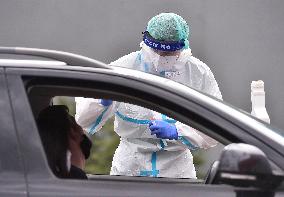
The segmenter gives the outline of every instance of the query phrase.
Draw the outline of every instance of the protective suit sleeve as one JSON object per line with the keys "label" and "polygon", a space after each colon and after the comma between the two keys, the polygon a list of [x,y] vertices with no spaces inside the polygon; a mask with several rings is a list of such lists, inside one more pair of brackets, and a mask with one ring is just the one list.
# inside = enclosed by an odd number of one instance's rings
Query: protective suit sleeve
{"label": "protective suit sleeve", "polygon": [[81,97],[77,97],[75,98],[76,106],[76,111],[75,118],[79,125],[88,132],[88,133],[93,134],[99,130],[101,129],[101,128],[110,117],[114,115],[115,102],[112,102],[112,104],[108,106],[105,106],[101,104],[101,100],[99,99],[87,98]]}
{"label": "protective suit sleeve", "polygon": [[176,122],[175,124],[177,129],[178,135],[178,141],[189,149],[194,150],[201,148],[205,149],[216,146],[218,143],[217,141],[206,135],[191,127],[186,125],[179,122]]}
{"label": "protective suit sleeve", "polygon": [[156,138],[156,136],[155,135],[151,135],[151,130],[150,132],[149,125],[150,121],[154,119],[153,116],[152,111],[148,109],[141,106],[134,105],[129,103],[117,102],[117,106],[115,112],[116,116],[114,124],[114,129],[119,136],[126,138]]}
{"label": "protective suit sleeve", "polygon": [[221,100],[222,100],[222,95],[219,88],[218,84],[211,70],[205,63],[198,59],[192,56],[191,55],[189,59],[188,57],[188,64],[187,64],[190,71],[189,73],[190,77],[190,83],[186,84],[205,93],[213,96]]}
{"label": "protective suit sleeve", "polygon": [[135,51],[137,52],[133,52],[118,59],[117,60],[110,63],[111,66],[125,67],[126,68],[135,69],[134,67],[139,51]]}

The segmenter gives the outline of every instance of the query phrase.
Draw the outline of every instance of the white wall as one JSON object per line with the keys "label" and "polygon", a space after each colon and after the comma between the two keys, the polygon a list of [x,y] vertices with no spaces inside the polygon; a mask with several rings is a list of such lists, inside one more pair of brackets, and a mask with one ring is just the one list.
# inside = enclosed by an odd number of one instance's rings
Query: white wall
{"label": "white wall", "polygon": [[82,54],[108,63],[125,54],[138,49],[142,36],[141,32],[145,29],[147,21],[153,16],[160,12],[174,12],[183,16],[190,24],[192,31],[190,43],[193,50],[193,55],[199,58],[210,66],[214,73],[223,94],[224,100],[247,111],[250,111],[250,84],[252,80],[262,79],[265,83],[265,88],[267,95],[267,107],[271,120],[271,124],[284,129],[284,122],[281,115],[284,114],[284,93],[282,86],[284,82],[282,60],[284,56],[284,11],[284,1],[280,0],[213,0],[174,0],[113,0],[109,1],[95,0],[27,0],[23,1],[17,0],[0,0],[0,46],[14,46],[35,47],[62,50]]}

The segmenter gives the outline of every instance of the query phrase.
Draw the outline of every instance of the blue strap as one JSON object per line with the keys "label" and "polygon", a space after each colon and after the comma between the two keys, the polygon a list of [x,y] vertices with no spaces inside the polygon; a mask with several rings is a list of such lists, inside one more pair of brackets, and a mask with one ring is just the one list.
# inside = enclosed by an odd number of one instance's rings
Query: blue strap
{"label": "blue strap", "polygon": [[[152,121],[150,120],[136,119],[128,117],[129,116],[124,115],[118,111],[117,110],[115,114],[120,118],[125,121],[137,124],[148,124]],[[173,124],[177,122],[177,121],[173,119],[168,119],[166,118],[164,119],[163,120],[171,124]],[[165,114],[164,116],[166,117]],[[163,118],[163,116],[161,117]]]}
{"label": "blue strap", "polygon": [[[140,65],[142,63],[143,55],[143,53],[142,55],[140,51],[137,55],[135,62],[136,64]],[[143,62],[144,70],[144,72],[149,73],[149,64],[145,62]]]}
{"label": "blue strap", "polygon": [[115,114],[120,118],[125,121],[137,124],[149,124],[150,122],[150,120],[142,120],[131,118],[122,114],[121,114],[118,110]]}
{"label": "blue strap", "polygon": [[149,73],[149,67],[148,63],[145,62],[144,65],[144,72]]}
{"label": "blue strap", "polygon": [[142,59],[140,51],[137,55],[135,62],[137,64],[141,64]]}
{"label": "blue strap", "polygon": [[186,40],[182,39],[179,41],[163,41],[157,40],[150,35],[149,32],[145,31],[144,33],[143,40],[144,42],[147,46],[157,50],[166,51],[175,51],[183,49],[185,45],[185,41]]}
{"label": "blue strap", "polygon": [[167,119],[167,116],[163,114],[162,115],[161,113],[162,117],[163,120]]}
{"label": "blue strap", "polygon": [[153,170],[149,171],[144,170],[146,171],[140,171],[140,176],[150,176],[157,177],[158,173],[159,175],[159,170],[156,169],[157,155],[156,151],[155,153],[154,151],[152,154],[151,164],[152,162],[152,169]]}
{"label": "blue strap", "polygon": [[178,140],[181,140],[183,144],[187,145],[189,148],[189,149],[193,150],[197,150],[198,148],[199,147],[195,146],[188,140],[183,136],[178,136]]}
{"label": "blue strap", "polygon": [[162,120],[163,120],[169,123],[173,124],[177,122],[176,120],[172,119],[171,119],[165,115],[163,113],[162,116]]}
{"label": "blue strap", "polygon": [[161,71],[159,74],[159,76],[165,77],[165,71]]}
{"label": "blue strap", "polygon": [[164,150],[165,146],[165,145],[162,139],[160,139],[161,150]]}
{"label": "blue strap", "polygon": [[108,110],[109,106],[107,106],[97,119],[95,123],[91,125],[89,131],[88,129],[88,133],[93,134],[97,131],[95,130],[97,126],[101,123],[103,117],[107,110]]}

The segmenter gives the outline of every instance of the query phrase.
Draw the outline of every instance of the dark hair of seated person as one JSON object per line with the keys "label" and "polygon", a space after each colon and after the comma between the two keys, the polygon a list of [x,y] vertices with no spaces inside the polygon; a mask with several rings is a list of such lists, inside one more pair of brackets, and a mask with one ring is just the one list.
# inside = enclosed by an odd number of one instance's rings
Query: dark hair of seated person
{"label": "dark hair of seated person", "polygon": [[72,117],[68,112],[68,107],[64,105],[55,105],[53,106],[49,106],[41,111],[38,117],[37,122],[39,131],[50,168],[55,175],[60,178],[86,179],[88,179],[84,171],[77,167],[72,165],[71,166],[70,170],[68,170],[67,163],[67,153],[69,145],[68,141],[70,134],[72,125],[72,121],[76,121]]}

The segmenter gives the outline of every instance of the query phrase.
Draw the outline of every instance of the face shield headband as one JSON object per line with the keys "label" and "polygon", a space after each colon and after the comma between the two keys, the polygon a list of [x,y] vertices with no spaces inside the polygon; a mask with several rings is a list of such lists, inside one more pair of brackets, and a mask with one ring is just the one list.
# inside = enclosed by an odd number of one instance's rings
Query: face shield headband
{"label": "face shield headband", "polygon": [[181,40],[176,42],[177,41],[161,41],[154,38],[150,35],[148,31],[145,31],[143,34],[143,40],[145,44],[149,47],[157,50],[166,51],[175,51],[183,49],[184,45],[185,47],[184,39]]}

